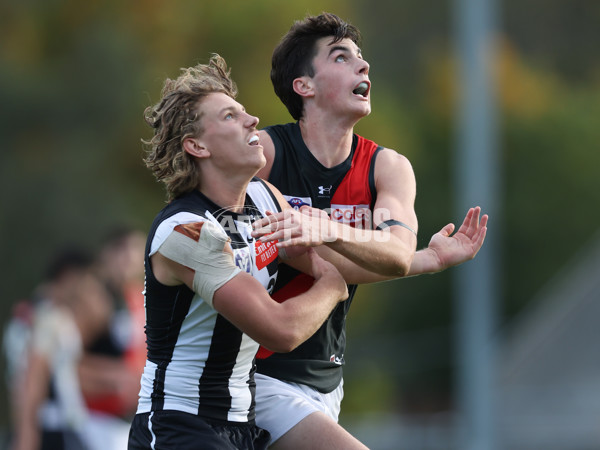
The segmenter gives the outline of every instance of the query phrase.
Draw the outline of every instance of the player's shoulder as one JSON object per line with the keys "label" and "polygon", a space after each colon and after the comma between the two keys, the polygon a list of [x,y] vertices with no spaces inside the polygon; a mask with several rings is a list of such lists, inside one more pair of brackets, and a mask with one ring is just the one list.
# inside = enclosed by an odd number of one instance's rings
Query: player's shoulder
{"label": "player's shoulder", "polygon": [[286,209],[289,205],[287,201],[285,199],[283,195],[276,186],[275,186],[267,180],[265,179],[260,179],[260,181],[266,185],[270,190],[274,197],[275,202],[279,208],[281,210]]}
{"label": "player's shoulder", "polygon": [[154,254],[162,244],[177,227],[185,226],[191,224],[205,223],[208,219],[206,217],[195,212],[185,211],[179,211],[162,219],[157,223],[154,234],[151,238],[150,256]]}
{"label": "player's shoulder", "polygon": [[412,169],[412,165],[409,159],[404,155],[395,150],[390,148],[382,147],[377,156],[377,160],[376,169],[377,171],[377,167],[384,169],[388,168],[399,169]]}
{"label": "player's shoulder", "polygon": [[415,184],[415,178],[414,171],[410,162],[406,156],[399,153],[393,149],[383,148],[379,153],[375,163],[374,171],[375,185],[378,192],[382,192],[395,186],[401,185],[405,188]]}

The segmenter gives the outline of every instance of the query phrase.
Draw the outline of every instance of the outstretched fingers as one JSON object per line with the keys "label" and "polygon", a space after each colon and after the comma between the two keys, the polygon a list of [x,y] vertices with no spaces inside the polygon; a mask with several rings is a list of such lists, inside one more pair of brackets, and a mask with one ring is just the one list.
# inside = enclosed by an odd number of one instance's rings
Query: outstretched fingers
{"label": "outstretched fingers", "polygon": [[482,216],[477,233],[474,239],[475,240],[475,244],[478,249],[482,247],[487,231],[488,214]]}
{"label": "outstretched fingers", "polygon": [[480,225],[480,220],[479,220],[481,209],[479,206],[469,209],[457,233],[463,234],[471,239],[473,238],[479,229]]}

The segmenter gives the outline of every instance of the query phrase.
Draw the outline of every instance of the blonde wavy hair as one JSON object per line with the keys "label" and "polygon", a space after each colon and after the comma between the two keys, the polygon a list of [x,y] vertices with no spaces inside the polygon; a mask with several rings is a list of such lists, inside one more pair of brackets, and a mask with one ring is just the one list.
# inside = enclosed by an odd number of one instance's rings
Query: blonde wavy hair
{"label": "blonde wavy hair", "polygon": [[189,137],[200,137],[202,133],[201,120],[203,112],[200,106],[203,98],[212,93],[223,93],[233,98],[237,97],[237,88],[230,76],[230,72],[224,59],[217,54],[213,54],[208,64],[199,64],[193,67],[182,69],[181,75],[176,80],[166,79],[161,94],[160,102],[145,109],[144,114],[145,121],[154,129],[154,136],[149,140],[141,140],[147,150],[144,161],[158,181],[165,184],[169,201],[198,187],[200,180],[194,157],[183,150],[183,141]]}

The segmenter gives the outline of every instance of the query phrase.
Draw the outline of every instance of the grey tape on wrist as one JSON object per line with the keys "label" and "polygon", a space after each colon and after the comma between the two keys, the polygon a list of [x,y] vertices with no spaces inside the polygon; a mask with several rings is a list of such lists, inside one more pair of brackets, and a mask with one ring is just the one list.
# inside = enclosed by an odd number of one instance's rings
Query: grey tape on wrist
{"label": "grey tape on wrist", "polygon": [[222,251],[229,240],[228,236],[215,225],[209,222],[201,222],[193,225],[199,229],[198,241],[194,239],[190,233],[186,233],[178,230],[185,230],[185,227],[176,227],[159,248],[158,252],[164,256],[195,271],[193,282],[193,290],[207,303],[212,307],[214,292],[242,271],[234,265],[232,254]]}

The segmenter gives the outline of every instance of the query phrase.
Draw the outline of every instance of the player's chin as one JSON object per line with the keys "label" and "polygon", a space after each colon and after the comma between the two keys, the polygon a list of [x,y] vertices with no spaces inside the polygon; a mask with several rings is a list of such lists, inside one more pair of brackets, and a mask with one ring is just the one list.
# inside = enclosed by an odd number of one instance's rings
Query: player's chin
{"label": "player's chin", "polygon": [[355,111],[356,116],[359,118],[359,119],[367,116],[371,113],[371,109],[370,105],[360,108],[356,108]]}
{"label": "player's chin", "polygon": [[258,158],[264,158],[264,149],[262,145],[255,145],[251,146],[251,151],[257,159]]}
{"label": "player's chin", "polygon": [[365,115],[366,115],[370,114],[371,110],[371,104],[370,99],[362,99],[362,100],[356,103],[355,104],[355,108],[360,111]]}
{"label": "player's chin", "polygon": [[262,152],[261,150],[260,156],[258,159],[257,164],[258,170],[264,168],[267,162],[266,158]]}

